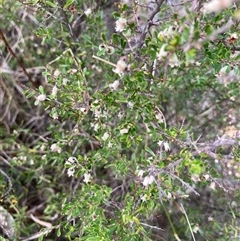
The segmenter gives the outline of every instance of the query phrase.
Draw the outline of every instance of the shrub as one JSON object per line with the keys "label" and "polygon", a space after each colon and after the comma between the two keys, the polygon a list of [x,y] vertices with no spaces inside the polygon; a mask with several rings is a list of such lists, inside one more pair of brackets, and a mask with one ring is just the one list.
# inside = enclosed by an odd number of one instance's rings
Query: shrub
{"label": "shrub", "polygon": [[[4,210],[0,217],[9,217],[8,227],[1,225],[3,236],[14,241],[24,236],[23,240],[56,240],[60,237],[65,240],[220,240],[239,238],[237,206],[240,183],[238,112],[239,102],[239,43],[238,36],[239,14],[238,3],[230,0],[205,2],[151,1],[120,1],[51,1],[1,1],[1,20],[3,24],[0,33],[2,50],[1,103],[1,173],[2,199]],[[12,192],[7,195],[12,185]]]}

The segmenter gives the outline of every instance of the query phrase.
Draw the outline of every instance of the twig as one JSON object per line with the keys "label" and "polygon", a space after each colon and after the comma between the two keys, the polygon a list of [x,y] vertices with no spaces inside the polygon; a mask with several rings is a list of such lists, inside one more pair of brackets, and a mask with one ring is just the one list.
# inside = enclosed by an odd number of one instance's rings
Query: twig
{"label": "twig", "polygon": [[12,183],[10,177],[1,169],[0,168],[0,173],[4,176],[7,181],[8,184],[8,188],[5,192],[0,198],[0,201],[4,199],[10,192],[12,189]]}
{"label": "twig", "polygon": [[1,29],[0,30],[0,39],[2,39],[6,47],[11,54],[17,61],[19,65],[22,69],[25,74],[28,78],[30,82],[31,82],[34,87],[37,87],[36,84],[31,78],[28,72],[27,72],[25,67],[22,62],[18,59],[16,55],[13,51],[5,37]]}
{"label": "twig", "polygon": [[35,234],[34,234],[28,238],[24,239],[21,240],[23,241],[28,241],[36,239],[43,235],[50,233],[53,229],[55,229],[59,228],[60,225],[58,225],[56,226],[51,228],[47,228]]}
{"label": "twig", "polygon": [[184,214],[186,218],[188,225],[190,229],[190,231],[194,241],[196,241],[195,237],[194,236],[193,231],[190,224],[188,217],[184,208],[182,204],[182,202],[180,205],[182,210],[181,210]]}
{"label": "twig", "polygon": [[37,223],[42,226],[44,226],[50,229],[51,228],[53,227],[51,223],[43,221],[39,219],[32,214],[30,214],[30,218],[36,223]]}
{"label": "twig", "polygon": [[165,231],[164,230],[156,226],[154,226],[144,223],[140,222],[141,225],[148,227],[152,229],[156,229],[161,231]]}
{"label": "twig", "polygon": [[143,45],[145,41],[145,39],[149,30],[153,23],[152,24],[153,19],[155,16],[160,10],[161,6],[165,0],[161,0],[158,2],[156,2],[157,6],[156,7],[152,12],[149,17],[147,22],[142,33],[140,37],[140,39],[137,45],[137,49],[141,48]]}
{"label": "twig", "polygon": [[92,57],[103,62],[108,64],[116,68],[117,66],[117,65],[112,63],[97,56],[93,55]]}
{"label": "twig", "polygon": [[174,174],[170,172],[165,172],[174,178],[178,180],[185,186],[188,188],[198,196],[200,196],[200,194],[191,186],[190,185],[190,184],[184,181],[180,178]]}

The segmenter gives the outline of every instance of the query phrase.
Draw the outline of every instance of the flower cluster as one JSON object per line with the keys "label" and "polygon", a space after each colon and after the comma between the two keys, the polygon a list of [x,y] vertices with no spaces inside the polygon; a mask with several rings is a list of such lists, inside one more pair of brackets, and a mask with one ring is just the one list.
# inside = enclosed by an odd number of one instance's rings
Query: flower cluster
{"label": "flower cluster", "polygon": [[77,163],[77,158],[75,157],[69,157],[67,161],[64,163],[66,164],[68,168],[67,173],[69,177],[73,176],[75,172],[75,168]]}
{"label": "flower cluster", "polygon": [[170,151],[170,147],[168,142],[163,141],[159,140],[157,144],[158,144],[159,147],[163,147],[165,151]]}
{"label": "flower cluster", "polygon": [[52,144],[50,148],[52,152],[55,152],[60,154],[62,152],[62,148],[57,144],[55,143],[53,144]]}
{"label": "flower cluster", "polygon": [[203,12],[207,13],[208,12],[217,12],[226,8],[231,7],[232,3],[233,5],[234,0],[213,0],[209,2],[208,2],[203,5]]}
{"label": "flower cluster", "polygon": [[174,26],[171,26],[158,33],[158,37],[161,41],[165,41],[164,40],[169,38],[173,36],[174,36],[174,35],[176,32],[175,28],[176,29]]}
{"label": "flower cluster", "polygon": [[[77,167],[78,161],[76,157],[69,157],[65,163],[66,167],[68,168],[67,173],[69,177],[74,176],[76,165]],[[89,183],[91,178],[91,174],[87,171],[88,172],[85,172],[83,180],[83,182],[88,183]]]}
{"label": "flower cluster", "polygon": [[126,29],[127,25],[127,20],[124,18],[119,18],[116,22],[115,30],[118,32],[122,32]]}
{"label": "flower cluster", "polygon": [[146,187],[147,187],[152,184],[155,180],[154,176],[149,174],[150,175],[148,175],[143,178],[143,176],[145,172],[144,170],[137,170],[137,176],[141,178],[142,180],[142,185]]}
{"label": "flower cluster", "polygon": [[117,87],[118,88],[120,83],[119,80],[115,80],[112,84],[109,84],[109,87],[110,89],[115,91],[116,89],[117,91]]}
{"label": "flower cluster", "polygon": [[120,75],[123,75],[124,71],[126,70],[128,66],[125,60],[125,58],[122,58],[118,60],[117,64],[115,69],[113,69],[114,72]]}

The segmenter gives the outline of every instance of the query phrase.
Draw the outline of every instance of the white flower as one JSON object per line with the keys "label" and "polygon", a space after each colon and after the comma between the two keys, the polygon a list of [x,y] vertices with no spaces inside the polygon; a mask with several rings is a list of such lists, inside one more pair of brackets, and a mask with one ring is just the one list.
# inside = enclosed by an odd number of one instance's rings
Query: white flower
{"label": "white flower", "polygon": [[52,90],[52,95],[54,96],[58,95],[57,94],[58,89],[56,85],[55,85]]}
{"label": "white flower", "polygon": [[123,118],[124,114],[121,112],[118,113],[118,117],[119,119]]}
{"label": "white flower", "polygon": [[229,72],[229,66],[225,66],[221,68],[218,74],[216,74],[216,76],[220,84],[224,84],[222,85],[226,86],[233,81],[234,81],[236,75],[234,70],[230,70]]}
{"label": "white flower", "polygon": [[61,147],[60,147],[55,143],[53,144],[52,144],[50,148],[52,151],[53,152],[61,153],[62,151]]}
{"label": "white flower", "polygon": [[209,180],[210,176],[209,174],[205,174],[204,176],[203,174],[203,178],[206,180]]}
{"label": "white flower", "polygon": [[87,108],[85,107],[81,107],[80,110],[82,113],[87,114],[88,112]]}
{"label": "white flower", "polygon": [[134,103],[132,102],[128,102],[127,104],[128,108],[132,109],[134,105]]}
{"label": "white flower", "polygon": [[168,143],[167,142],[163,142],[163,144],[165,151],[170,151],[170,147]]}
{"label": "white flower", "polygon": [[107,148],[112,148],[113,147],[113,143],[111,142],[109,142],[107,146],[109,147]]}
{"label": "white flower", "polygon": [[166,195],[168,199],[171,199],[172,198],[172,194],[169,192],[167,192]]}
{"label": "white flower", "polygon": [[220,77],[221,76],[227,74],[227,72],[229,68],[229,66],[225,66],[221,68],[219,72]]}
{"label": "white flower", "polygon": [[229,7],[233,4],[234,0],[213,0],[209,2],[204,4],[203,7],[203,12],[207,13],[208,12],[217,12],[224,9]]}
{"label": "white flower", "polygon": [[37,98],[38,101],[42,102],[46,100],[46,95],[44,94],[40,94]]}
{"label": "white flower", "polygon": [[164,123],[164,119],[162,113],[158,112],[157,112],[155,116],[159,123]]}
{"label": "white flower", "polygon": [[195,233],[197,233],[199,230],[199,226],[197,225],[195,226],[194,227],[192,231]]}
{"label": "white flower", "polygon": [[54,78],[56,78],[62,73],[57,69],[56,69],[53,74]]}
{"label": "white flower", "polygon": [[67,171],[67,173],[69,177],[73,176],[75,172],[75,168],[74,167],[70,167]]}
{"label": "white flower", "polygon": [[102,140],[105,141],[109,138],[109,135],[106,131],[106,133],[104,133],[103,137],[102,135]]}
{"label": "white flower", "polygon": [[68,80],[69,81],[67,78],[63,78],[62,81],[62,83],[64,86],[67,85]]}
{"label": "white flower", "polygon": [[73,165],[75,165],[77,162],[77,158],[75,157],[69,157],[67,161],[66,160],[66,164]]}
{"label": "white flower", "polygon": [[170,66],[171,67],[179,66],[180,64],[180,62],[176,54],[174,54],[176,53],[172,54],[170,58],[168,63]]}
{"label": "white flower", "polygon": [[27,157],[25,156],[20,156],[19,158],[20,160],[25,162],[27,159]]}
{"label": "white flower", "polygon": [[20,156],[19,158],[20,160],[25,162],[26,160],[27,162],[27,156]]}
{"label": "white flower", "polygon": [[56,112],[52,114],[52,118],[54,119],[58,119],[58,114]]}
{"label": "white flower", "polygon": [[41,145],[40,148],[41,151],[43,151],[47,148],[46,147],[45,145]]}
{"label": "white flower", "polygon": [[150,175],[151,176],[146,176],[143,181],[142,184],[146,187],[147,187],[153,183],[155,179],[154,176]]}
{"label": "white flower", "polygon": [[88,17],[92,12],[92,11],[89,7],[85,12],[84,10],[84,14]]}
{"label": "white flower", "polygon": [[121,135],[126,134],[128,133],[129,129],[127,128],[123,128],[125,129],[121,129],[120,132]]}
{"label": "white flower", "polygon": [[140,199],[144,202],[147,200],[147,195],[145,194],[143,195],[142,195]]}
{"label": "white flower", "polygon": [[158,54],[157,53],[157,58],[159,61],[163,59],[163,57],[166,57],[168,53],[169,52],[165,51],[166,44],[162,45],[162,46]]}
{"label": "white flower", "polygon": [[143,177],[143,175],[145,171],[141,170],[137,170],[137,176],[139,177]]}
{"label": "white flower", "polygon": [[69,72],[70,74],[74,74],[78,72],[78,70],[76,69],[70,69]]}
{"label": "white flower", "polygon": [[118,87],[120,82],[118,81],[120,80],[116,80],[111,84],[109,84],[110,89],[113,90],[117,90]]}
{"label": "white flower", "polygon": [[211,189],[215,190],[216,188],[216,183],[215,182],[211,182],[210,186],[208,187]]}
{"label": "white flower", "polygon": [[102,113],[100,108],[97,108],[93,110],[95,117],[96,118],[100,118]]}
{"label": "white flower", "polygon": [[234,34],[231,34],[230,38],[237,39],[238,39],[238,36],[236,32],[232,33]]}
{"label": "white flower", "polygon": [[163,141],[159,140],[157,144],[158,144],[159,148],[160,147],[163,145]]}
{"label": "white flower", "polygon": [[122,59],[118,60],[115,70],[114,68],[113,70],[114,72],[120,75],[122,75],[126,69],[127,67],[127,63]]}
{"label": "white flower", "polygon": [[198,182],[201,181],[199,175],[200,174],[192,174],[191,176],[191,180],[194,182]]}
{"label": "white flower", "polygon": [[117,32],[121,32],[126,28],[127,24],[127,20],[124,18],[120,18],[116,21],[116,25],[115,28]]}
{"label": "white flower", "polygon": [[87,183],[90,182],[91,174],[87,173],[84,174],[84,178],[83,182]]}
{"label": "white flower", "polygon": [[96,131],[97,132],[100,127],[99,124],[100,123],[96,123],[94,126],[94,131]]}
{"label": "white flower", "polygon": [[208,221],[211,221],[209,222],[214,221],[214,218],[210,216],[208,217]]}

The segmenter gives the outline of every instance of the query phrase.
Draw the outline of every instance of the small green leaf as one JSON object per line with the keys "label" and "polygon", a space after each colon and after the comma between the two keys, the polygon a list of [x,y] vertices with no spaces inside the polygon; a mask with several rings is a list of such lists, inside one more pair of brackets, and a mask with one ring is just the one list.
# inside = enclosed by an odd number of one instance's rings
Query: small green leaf
{"label": "small green leaf", "polygon": [[120,42],[121,40],[121,45],[122,49],[124,49],[126,45],[126,40],[122,38],[121,38]]}
{"label": "small green leaf", "polygon": [[171,41],[170,44],[174,46],[177,46],[179,44],[179,40],[180,40],[179,36],[175,36]]}
{"label": "small green leaf", "polygon": [[106,51],[106,49],[103,49],[97,52],[97,56],[101,56],[105,55]]}
{"label": "small green leaf", "polygon": [[134,216],[133,218],[134,222],[138,225],[140,225],[140,222],[138,218]]}
{"label": "small green leaf", "polygon": [[64,6],[63,8],[64,10],[68,8],[74,1],[75,3],[75,0],[68,0]]}
{"label": "small green leaf", "polygon": [[40,93],[43,94],[44,94],[44,90],[43,86],[40,85],[39,88]]}
{"label": "small green leaf", "polygon": [[35,107],[36,106],[40,103],[39,102],[37,99],[34,103]]}
{"label": "small green leaf", "polygon": [[112,36],[113,43],[117,45],[119,44],[119,35],[114,33]]}
{"label": "small green leaf", "polygon": [[205,33],[209,35],[214,31],[214,30],[213,26],[212,26],[208,24],[205,28]]}
{"label": "small green leaf", "polygon": [[57,236],[60,237],[61,236],[61,232],[60,227],[57,232]]}
{"label": "small green leaf", "polygon": [[38,239],[38,241],[42,241],[43,239],[43,235],[41,235]]}
{"label": "small green leaf", "polygon": [[187,27],[185,27],[181,35],[181,44],[187,41],[188,41],[190,33],[190,29]]}
{"label": "small green leaf", "polygon": [[34,96],[35,92],[33,91],[29,93],[25,96],[28,98],[32,98],[30,97]]}
{"label": "small green leaf", "polygon": [[46,4],[54,8],[58,7],[57,6],[57,5],[52,2],[48,1],[46,1]]}
{"label": "small green leaf", "polygon": [[120,18],[120,16],[121,16],[119,12],[113,12],[112,14],[115,19]]}
{"label": "small green leaf", "polygon": [[146,147],[145,150],[153,156],[155,157],[155,153],[148,147]]}
{"label": "small green leaf", "polygon": [[196,54],[196,50],[194,49],[190,49],[186,54],[186,64],[185,62],[186,66],[190,65],[188,64],[192,62],[190,61],[194,61]]}
{"label": "small green leaf", "polygon": [[101,39],[105,42],[106,41],[106,37],[104,33],[101,33]]}

